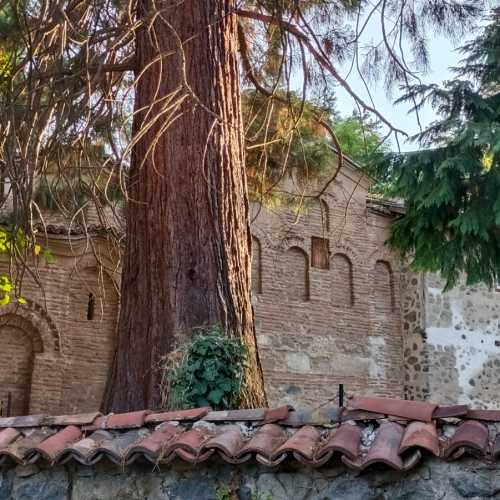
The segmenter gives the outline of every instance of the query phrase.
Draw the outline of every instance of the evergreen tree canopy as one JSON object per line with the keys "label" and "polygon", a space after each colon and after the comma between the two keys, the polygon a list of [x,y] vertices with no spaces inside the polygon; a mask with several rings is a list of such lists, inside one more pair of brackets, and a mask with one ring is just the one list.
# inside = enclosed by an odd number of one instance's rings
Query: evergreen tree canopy
{"label": "evergreen tree canopy", "polygon": [[439,271],[446,280],[448,288],[456,284],[461,275],[465,273],[468,284],[483,281],[492,287],[500,278],[500,8],[493,13],[491,21],[478,38],[463,47],[465,57],[460,68],[456,70],[457,78],[448,82],[442,87],[434,85],[415,85],[401,100],[417,102],[417,107],[429,101],[442,117],[417,137],[425,149],[413,153],[391,155],[389,168],[385,173],[390,186],[388,195],[405,199],[406,214],[394,224],[390,243],[406,256],[411,256],[414,267],[418,270]]}
{"label": "evergreen tree canopy", "polygon": [[388,149],[375,121],[366,116],[353,115],[345,118],[339,116],[335,109],[320,105],[310,100],[304,101],[301,96],[292,92],[276,91],[274,100],[256,91],[248,90],[242,94],[242,98],[246,128],[247,150],[246,161],[250,195],[256,200],[265,202],[278,196],[275,189],[286,172],[292,172],[297,179],[316,179],[331,172],[336,166],[337,156],[329,134],[321,122],[325,123],[336,135],[343,154],[360,163],[367,173],[372,173],[372,166],[384,156]]}

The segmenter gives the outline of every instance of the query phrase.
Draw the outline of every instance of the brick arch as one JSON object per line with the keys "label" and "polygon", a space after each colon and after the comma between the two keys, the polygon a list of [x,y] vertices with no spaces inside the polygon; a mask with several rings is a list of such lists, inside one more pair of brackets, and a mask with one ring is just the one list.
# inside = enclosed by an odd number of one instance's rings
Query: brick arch
{"label": "brick arch", "polygon": [[258,237],[252,235],[252,248],[251,279],[252,291],[257,294],[262,294],[262,246]]}
{"label": "brick arch", "polygon": [[37,332],[43,347],[42,352],[49,354],[57,354],[61,353],[61,338],[58,329],[45,309],[36,302],[27,298],[25,305],[11,304],[0,308],[0,326],[14,322],[24,328],[30,329]]}
{"label": "brick arch", "polygon": [[353,266],[350,258],[344,253],[338,252],[332,255],[330,266],[332,278],[331,295],[332,305],[338,307],[353,307],[355,298],[354,295],[353,270]]}
{"label": "brick arch", "polygon": [[395,287],[393,270],[390,262],[383,260],[377,260],[374,265],[373,270],[373,286],[374,302],[376,310],[382,312],[394,312],[395,308]]}
{"label": "brick arch", "polygon": [[400,262],[393,252],[386,247],[384,247],[376,250],[371,253],[368,258],[367,261],[369,268],[372,269],[375,267],[376,262],[381,261],[387,262],[393,271],[398,268]]}
{"label": "brick arch", "polygon": [[44,352],[44,342],[39,332],[28,319],[14,313],[3,313],[0,318],[0,401],[5,416],[7,412],[12,416],[28,414],[30,410],[30,400],[36,356]]}
{"label": "brick arch", "polygon": [[105,257],[100,257],[99,261],[93,254],[85,254],[76,261],[69,277],[69,280],[78,279],[78,274],[90,269],[94,269],[103,274],[113,285],[116,291],[118,292],[120,288],[121,274],[116,266],[116,263]]}
{"label": "brick arch", "polygon": [[345,244],[334,244],[331,248],[331,254],[333,255],[337,253],[342,254],[349,258],[349,259],[356,267],[360,267],[364,266],[364,260],[360,255],[354,248],[349,245]]}
{"label": "brick arch", "polygon": [[309,268],[309,257],[307,252],[302,248],[298,246],[291,246],[283,252],[281,265],[282,267],[282,272],[280,276],[280,284],[281,292],[291,301],[308,301],[310,297]]}

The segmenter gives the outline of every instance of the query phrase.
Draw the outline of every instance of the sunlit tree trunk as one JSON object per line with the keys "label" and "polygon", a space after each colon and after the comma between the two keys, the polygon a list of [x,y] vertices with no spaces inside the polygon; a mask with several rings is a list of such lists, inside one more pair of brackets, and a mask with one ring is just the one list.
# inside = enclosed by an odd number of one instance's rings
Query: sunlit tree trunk
{"label": "sunlit tree trunk", "polygon": [[[104,404],[105,408],[118,411],[157,407],[160,402],[158,361],[172,350],[177,339],[185,338],[195,326],[221,324],[230,335],[240,335],[250,350],[250,361],[246,376],[245,404],[256,406],[265,404],[262,374],[256,349],[250,290],[250,237],[237,53],[236,15],[232,14],[235,0],[185,0],[181,3],[167,0],[155,6],[163,11],[149,27],[138,29],[136,41],[137,71],[138,80],[133,129],[136,135],[143,134],[133,148],[130,174],[126,248],[123,266],[117,351]],[[139,0],[138,14],[150,21],[153,9],[149,0]]]}

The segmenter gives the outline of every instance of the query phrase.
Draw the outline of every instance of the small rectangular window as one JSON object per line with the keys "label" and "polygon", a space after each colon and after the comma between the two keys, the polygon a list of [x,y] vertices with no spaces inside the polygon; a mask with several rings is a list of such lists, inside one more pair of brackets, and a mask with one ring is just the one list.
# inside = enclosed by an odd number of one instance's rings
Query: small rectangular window
{"label": "small rectangular window", "polygon": [[311,240],[311,265],[316,268],[323,269],[329,269],[330,254],[329,247],[329,240],[324,238],[312,237]]}
{"label": "small rectangular window", "polygon": [[87,320],[89,320],[89,321],[94,319],[95,303],[95,299],[93,294],[89,293],[88,297],[87,312]]}

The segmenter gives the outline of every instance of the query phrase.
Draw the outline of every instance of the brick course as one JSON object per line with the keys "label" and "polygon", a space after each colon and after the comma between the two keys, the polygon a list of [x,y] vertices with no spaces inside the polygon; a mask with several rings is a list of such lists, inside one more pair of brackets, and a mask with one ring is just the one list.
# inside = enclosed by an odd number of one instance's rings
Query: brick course
{"label": "brick course", "polygon": [[[401,396],[403,392],[402,343],[399,290],[400,271],[399,260],[383,245],[389,234],[391,218],[367,209],[366,201],[370,182],[348,163],[323,195],[320,203],[306,202],[302,210],[282,206],[275,208],[252,207],[253,258],[252,263],[254,303],[258,339],[270,403],[319,404],[336,397],[338,383],[344,383],[348,393],[359,392],[390,396]],[[55,264],[39,266],[42,289],[29,277],[24,277],[23,294],[31,301],[26,308],[0,310],[0,333],[6,362],[0,364],[0,388],[12,388],[15,413],[62,412],[72,413],[96,410],[100,404],[115,343],[118,308],[119,275],[116,271],[112,251],[103,239],[90,245],[84,238],[51,237],[49,245],[56,258]],[[320,251],[329,250],[329,255],[319,255],[312,262],[311,245],[314,237]],[[89,308],[93,310],[93,319],[88,319]],[[4,324],[8,312],[12,321]],[[8,270],[5,262],[0,272]]]}

